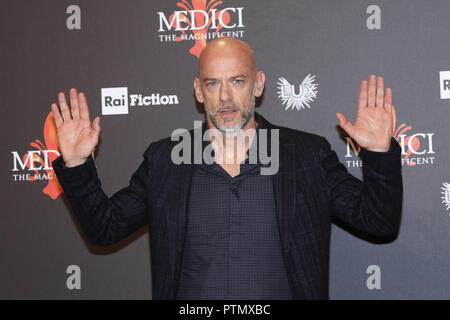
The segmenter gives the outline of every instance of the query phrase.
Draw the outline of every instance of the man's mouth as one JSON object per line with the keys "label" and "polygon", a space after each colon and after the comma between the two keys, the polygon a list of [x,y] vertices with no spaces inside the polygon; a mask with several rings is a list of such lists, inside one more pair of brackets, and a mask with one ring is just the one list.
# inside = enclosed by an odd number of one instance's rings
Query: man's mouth
{"label": "man's mouth", "polygon": [[230,108],[231,109],[224,109],[219,112],[220,115],[224,117],[233,116],[236,114],[237,110],[238,109],[234,109]]}

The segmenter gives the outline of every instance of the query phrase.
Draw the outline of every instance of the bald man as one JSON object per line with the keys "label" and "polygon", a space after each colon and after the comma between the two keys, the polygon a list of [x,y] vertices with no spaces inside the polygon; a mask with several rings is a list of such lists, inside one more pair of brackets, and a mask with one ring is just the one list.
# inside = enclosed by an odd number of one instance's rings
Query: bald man
{"label": "bald man", "polygon": [[[98,142],[101,127],[97,116],[91,124],[85,95],[71,88],[69,108],[63,92],[59,93],[59,109],[56,103],[51,106],[58,132],[58,143],[62,156],[53,162],[53,168],[89,241],[97,245],[109,245],[117,242],[144,225],[149,224],[154,299],[328,299],[328,281],[331,220],[335,218],[366,234],[383,237],[395,235],[399,229],[402,203],[401,150],[396,140],[392,138],[392,92],[389,87],[385,92],[383,78],[373,75],[361,82],[356,120],[353,125],[342,113],[337,113],[340,125],[362,148],[364,183],[350,175],[323,137],[274,125],[255,112],[255,99],[264,91],[265,73],[257,70],[252,49],[242,41],[231,38],[220,38],[209,43],[199,56],[198,73],[194,80],[196,99],[205,106],[206,119],[202,127],[188,132],[193,141],[198,129],[205,139],[199,148],[184,150],[182,162],[174,159],[180,138],[171,137],[151,143],[144,153],[144,159],[132,177],[129,185],[110,197],[103,192],[91,154]],[[261,150],[271,150],[271,160],[280,163],[271,174],[262,174],[270,165]],[[205,150],[210,150],[213,161],[204,161]],[[199,162],[194,161],[198,155],[203,159]]]}

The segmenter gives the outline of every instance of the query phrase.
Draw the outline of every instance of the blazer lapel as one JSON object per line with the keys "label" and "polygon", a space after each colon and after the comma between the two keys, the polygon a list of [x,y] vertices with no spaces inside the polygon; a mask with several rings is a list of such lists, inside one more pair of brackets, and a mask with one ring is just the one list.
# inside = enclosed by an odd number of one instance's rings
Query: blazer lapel
{"label": "blazer lapel", "polygon": [[296,210],[296,179],[295,156],[295,146],[292,144],[282,144],[280,140],[279,158],[280,156],[279,169],[277,174],[273,176],[274,189],[275,195],[276,212],[278,221],[281,243],[285,256],[289,250],[292,228],[292,220]]}
{"label": "blazer lapel", "polygon": [[186,164],[174,165],[176,186],[171,191],[175,194],[174,203],[174,209],[170,213],[172,216],[169,222],[168,228],[173,230],[168,233],[174,235],[172,243],[170,245],[172,249],[170,252],[172,253],[171,260],[171,264],[173,267],[173,275],[175,291],[173,294],[175,300],[182,265],[182,261],[185,241],[189,198],[192,174],[194,169],[194,165],[196,157],[195,154],[202,153],[202,145],[196,142],[194,143],[195,137],[194,132],[201,137],[205,129],[206,123],[202,126],[190,131],[191,141],[191,163]]}
{"label": "blazer lapel", "polygon": [[177,217],[175,226],[176,238],[176,253],[175,266],[179,271],[181,267],[181,259],[183,251],[184,245],[188,206],[188,199],[190,191],[191,177],[192,177],[193,165],[183,164],[185,165],[181,165],[180,172],[181,173],[180,180],[180,187],[179,200],[177,212],[178,217]]}

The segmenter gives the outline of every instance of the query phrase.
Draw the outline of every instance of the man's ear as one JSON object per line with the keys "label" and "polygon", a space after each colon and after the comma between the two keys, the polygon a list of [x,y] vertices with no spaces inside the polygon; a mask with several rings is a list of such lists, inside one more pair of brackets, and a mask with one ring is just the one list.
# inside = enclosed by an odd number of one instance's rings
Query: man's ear
{"label": "man's ear", "polygon": [[194,84],[195,94],[197,99],[199,103],[203,103],[204,101],[203,95],[201,89],[200,79],[197,77],[195,77],[194,80]]}
{"label": "man's ear", "polygon": [[263,92],[264,88],[265,80],[265,75],[263,71],[258,71],[256,76],[255,87],[255,95],[256,97],[260,97]]}

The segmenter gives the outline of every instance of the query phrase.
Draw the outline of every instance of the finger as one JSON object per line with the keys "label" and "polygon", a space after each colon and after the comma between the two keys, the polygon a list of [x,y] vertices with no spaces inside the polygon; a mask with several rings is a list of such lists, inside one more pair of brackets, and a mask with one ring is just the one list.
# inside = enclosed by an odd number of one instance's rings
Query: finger
{"label": "finger", "polygon": [[353,125],[342,113],[339,112],[335,114],[339,120],[339,124],[342,129],[346,131],[349,135],[349,136],[353,138],[353,131],[354,133]]}
{"label": "finger", "polygon": [[389,113],[393,112],[392,111],[392,106],[393,108],[392,101],[392,90],[391,88],[387,88],[386,90],[386,94],[384,100],[384,109]]}
{"label": "finger", "polygon": [[[390,113],[393,125],[395,126],[396,117],[393,103],[391,106],[391,111]],[[393,127],[392,135],[393,134],[394,134],[395,127]]]}
{"label": "finger", "polygon": [[85,120],[89,120],[90,119],[88,106],[87,103],[86,97],[84,93],[79,93],[78,96],[79,100],[80,112],[80,118]]}
{"label": "finger", "polygon": [[70,97],[71,111],[71,112],[73,119],[79,119],[79,114],[80,112],[78,100],[77,91],[75,88],[71,88],[69,92]]}
{"label": "finger", "polygon": [[384,103],[384,81],[383,77],[379,77],[377,78],[376,97],[376,106],[379,107],[383,107]]}
{"label": "finger", "polygon": [[374,107],[375,105],[376,84],[376,79],[375,75],[371,74],[369,78],[368,91],[368,107]]}
{"label": "finger", "polygon": [[64,92],[59,92],[58,95],[58,100],[60,107],[63,120],[71,120],[71,116],[69,108],[67,104]]}
{"label": "finger", "polygon": [[367,90],[368,84],[366,80],[364,80],[361,82],[359,95],[358,102],[358,108],[368,107],[367,106]]}
{"label": "finger", "polygon": [[53,103],[51,106],[52,113],[55,120],[55,122],[58,129],[63,123],[63,119],[61,115],[58,107],[56,103]]}

